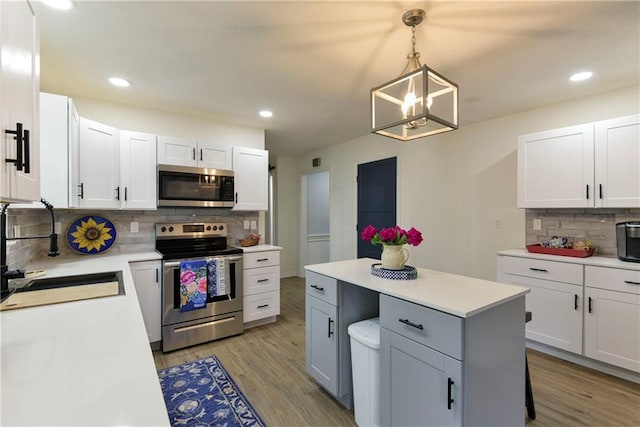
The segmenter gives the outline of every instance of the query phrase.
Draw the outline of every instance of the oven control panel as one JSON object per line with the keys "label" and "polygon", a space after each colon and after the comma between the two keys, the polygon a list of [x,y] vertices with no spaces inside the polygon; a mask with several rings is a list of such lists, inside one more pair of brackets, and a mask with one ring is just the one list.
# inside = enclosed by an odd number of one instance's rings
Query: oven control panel
{"label": "oven control panel", "polygon": [[227,236],[227,223],[164,223],[162,224],[156,224],[156,238],[163,238],[180,237],[184,238],[193,237],[200,237]]}

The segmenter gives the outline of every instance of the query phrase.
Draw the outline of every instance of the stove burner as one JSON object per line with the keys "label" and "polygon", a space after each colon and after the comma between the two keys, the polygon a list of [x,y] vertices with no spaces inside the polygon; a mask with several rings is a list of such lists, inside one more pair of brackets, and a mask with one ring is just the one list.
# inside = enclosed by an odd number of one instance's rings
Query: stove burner
{"label": "stove burner", "polygon": [[164,259],[183,259],[197,257],[215,256],[239,254],[243,253],[242,249],[227,246],[227,224],[223,223],[168,223],[164,224],[156,224],[156,250],[162,254]]}

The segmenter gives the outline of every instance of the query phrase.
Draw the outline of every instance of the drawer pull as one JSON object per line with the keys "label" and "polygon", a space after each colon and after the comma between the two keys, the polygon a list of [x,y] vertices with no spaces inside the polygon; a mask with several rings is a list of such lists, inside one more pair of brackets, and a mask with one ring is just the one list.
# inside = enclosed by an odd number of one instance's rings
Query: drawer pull
{"label": "drawer pull", "polygon": [[258,283],[267,282],[270,280],[268,279],[261,279],[257,280]]}
{"label": "drawer pull", "polygon": [[629,284],[636,285],[640,285],[640,282],[632,281],[625,280],[624,283]]}
{"label": "drawer pull", "polygon": [[332,338],[331,337],[334,333],[331,327],[334,321],[330,318],[328,318],[328,338]]}
{"label": "drawer pull", "polygon": [[578,311],[578,295],[576,294],[574,294],[574,310]]}
{"label": "drawer pull", "polygon": [[268,258],[260,258],[262,259],[257,259],[257,263],[258,262],[268,261],[270,259]]}
{"label": "drawer pull", "polygon": [[404,324],[420,330],[423,330],[424,328],[422,324],[416,324],[412,322],[407,319],[398,319],[398,321]]}
{"label": "drawer pull", "polygon": [[453,401],[455,400],[452,397],[452,386],[456,383],[450,378],[448,378],[448,385],[447,406],[448,410],[451,410]]}
{"label": "drawer pull", "polygon": [[529,267],[529,270],[539,272],[547,272],[549,271],[545,269],[535,268],[533,267]]}
{"label": "drawer pull", "polygon": [[592,313],[592,298],[590,297],[588,297],[588,312],[591,313]]}
{"label": "drawer pull", "polygon": [[258,305],[257,308],[259,309],[269,307],[269,304],[261,304],[263,305]]}
{"label": "drawer pull", "polygon": [[311,284],[313,285],[310,285],[310,287],[322,292],[324,291],[324,288],[322,287],[320,287],[316,285]]}

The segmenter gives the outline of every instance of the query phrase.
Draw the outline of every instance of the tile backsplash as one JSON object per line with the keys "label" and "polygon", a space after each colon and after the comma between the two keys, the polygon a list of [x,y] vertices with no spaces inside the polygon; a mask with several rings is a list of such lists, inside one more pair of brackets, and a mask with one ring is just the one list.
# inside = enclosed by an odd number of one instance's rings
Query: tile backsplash
{"label": "tile backsplash", "polygon": [[[570,241],[590,239],[596,250],[596,255],[607,256],[617,256],[615,229],[615,223],[629,221],[640,221],[640,209],[599,209],[526,209],[525,214],[526,225],[525,230],[526,234],[525,239],[527,244],[540,243],[554,236],[568,237]],[[541,219],[541,230],[533,230],[533,219]]]}
{"label": "tile backsplash", "polygon": [[[238,212],[226,209],[205,208],[199,209],[173,208],[159,208],[158,210],[142,211],[122,211],[118,210],[106,211],[72,209],[74,210],[54,210],[56,222],[60,222],[63,230],[58,237],[58,244],[61,256],[77,254],[66,241],[66,232],[70,224],[81,217],[94,214],[107,218],[115,225],[117,233],[116,240],[108,252],[131,253],[155,250],[155,224],[173,222],[222,222],[228,225],[228,245],[239,245],[238,240],[257,230],[244,230],[244,220],[259,222],[258,211]],[[50,215],[45,209],[9,209],[7,217],[8,237],[14,237],[14,226],[19,225],[21,236],[50,235]],[[49,246],[49,239],[37,239],[35,240],[22,240],[14,242],[8,247],[7,260],[11,268],[25,268],[34,259],[46,257]],[[138,232],[131,233],[131,222],[138,222]],[[82,256],[100,256],[98,255],[78,255]]]}

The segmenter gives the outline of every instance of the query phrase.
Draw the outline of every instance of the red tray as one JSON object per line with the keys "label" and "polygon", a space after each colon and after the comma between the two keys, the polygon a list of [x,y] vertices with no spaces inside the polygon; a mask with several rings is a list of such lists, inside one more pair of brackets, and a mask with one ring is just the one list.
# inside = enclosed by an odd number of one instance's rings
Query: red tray
{"label": "red tray", "polygon": [[544,247],[540,244],[535,244],[531,245],[526,245],[528,252],[534,253],[538,253],[563,256],[578,257],[582,258],[591,256],[594,252],[594,248],[590,248],[586,250],[582,249],[557,248],[551,247]]}

